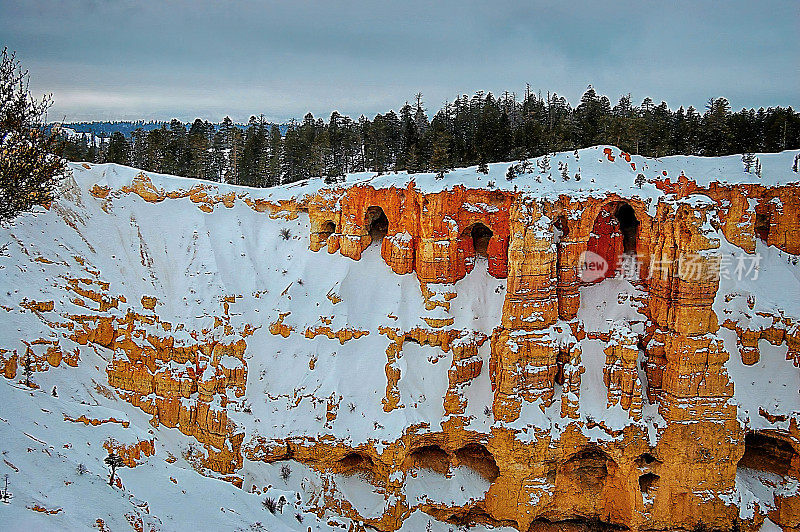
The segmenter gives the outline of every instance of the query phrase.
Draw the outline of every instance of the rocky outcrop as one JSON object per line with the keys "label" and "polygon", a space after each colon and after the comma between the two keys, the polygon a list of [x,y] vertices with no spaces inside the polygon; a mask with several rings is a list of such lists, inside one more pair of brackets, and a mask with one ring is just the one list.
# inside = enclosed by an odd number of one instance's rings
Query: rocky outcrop
{"label": "rocky outcrop", "polygon": [[[296,307],[275,307],[266,322],[235,326],[230,316],[239,296],[220,297],[220,310],[199,326],[163,321],[158,312],[171,303],[159,294],[115,294],[97,271],[62,281],[73,309],[67,312],[59,300],[24,300],[19,307],[60,329],[71,343],[108,354],[106,392],[149,414],[151,425],[177,429],[197,442],[183,457],[199,471],[245,487],[244,459],[256,462],[299,461],[324,474],[315,500],[321,516],[327,509],[375,530],[397,530],[415,509],[457,526],[480,523],[526,531],[586,526],[637,530],[756,529],[766,516],[784,527],[800,527],[800,496],[790,490],[776,491],[774,504],[747,516],[737,508],[737,468],[762,471],[800,482],[800,431],[792,414],[766,408],[759,416],[788,428],[752,429],[738,419],[725,342],[735,334],[743,364],[751,366],[760,361],[759,341],[787,346],[786,358],[800,368],[800,323],[797,316],[761,312],[750,302],[751,321],[714,312],[720,289],[720,234],[745,253],[754,253],[758,240],[792,255],[800,254],[800,197],[797,187],[713,183],[702,187],[684,175],[651,181],[663,194],[623,194],[621,188],[542,194],[513,189],[453,187],[426,191],[413,184],[331,186],[305,197],[267,201],[201,184],[179,191],[163,190],[143,173],[118,190],[96,184],[90,192],[111,213],[114,200],[129,194],[151,203],[187,200],[205,213],[239,204],[287,220],[308,212],[310,250],[359,261],[370,246],[395,274],[416,276],[425,313],[411,325],[391,314],[375,328],[341,322],[329,309],[302,324]],[[307,399],[325,432],[269,438],[236,424],[234,411],[248,412],[248,336],[261,325],[275,342],[284,342],[305,371],[321,373],[316,351],[298,354],[294,342],[342,348],[379,339],[386,343],[358,354],[377,364],[380,381],[374,398],[379,414],[407,420],[396,436],[334,435],[336,423],[355,408],[337,390],[322,393],[298,387],[282,396],[293,407]],[[505,280],[499,321],[480,332],[458,320],[451,307],[469,297],[454,286],[484,260],[490,276]],[[7,379],[81,362],[80,352],[65,340],[40,338],[25,340],[23,349],[0,349],[0,366]],[[410,375],[408,355],[420,346],[431,347],[430,363],[440,363],[442,397],[427,397],[443,418],[410,422],[403,409],[417,408],[400,390]],[[405,487],[425,469],[450,480],[465,469],[488,486],[482,495],[452,504],[409,495]],[[582,292],[611,277],[627,280],[634,291],[611,295],[631,313],[613,320],[582,302]],[[336,478],[355,475],[370,483],[388,502],[380,515],[365,515],[337,489]],[[156,452],[157,438],[106,443],[132,467]],[[109,423],[128,428],[127,419],[64,416],[65,421],[95,427]],[[637,166],[629,154],[610,148],[597,153],[603,162]],[[333,286],[321,300],[340,309],[348,305]],[[493,309],[474,308],[477,320]],[[379,421],[367,418],[378,435]],[[281,295],[290,300],[291,282]],[[368,312],[351,306],[345,312]]]}
{"label": "rocky outcrop", "polygon": [[306,210],[305,198],[294,198],[283,200],[270,201],[260,198],[250,198],[247,194],[231,192],[224,194],[213,194],[215,187],[209,184],[198,184],[188,190],[166,191],[155,186],[149,176],[144,172],[140,172],[133,180],[131,184],[112,191],[111,187],[96,185],[89,191],[94,197],[104,200],[103,209],[109,211],[113,200],[127,194],[133,194],[150,203],[159,203],[168,199],[178,199],[187,198],[203,212],[210,213],[220,204],[226,208],[232,208],[238,199],[256,212],[266,212],[273,218],[293,219],[297,218],[299,212]]}
{"label": "rocky outcrop", "polygon": [[421,282],[452,283],[464,277],[474,266],[475,253],[484,254],[488,259],[490,273],[497,277],[506,277],[508,270],[507,251],[509,243],[509,211],[512,201],[512,195],[500,191],[470,190],[457,186],[450,190],[432,194],[421,194],[410,185],[405,189],[390,188],[378,190],[368,186],[353,186],[344,191],[324,191],[309,200],[308,210],[311,223],[311,249],[317,251],[325,245],[330,253],[338,252],[358,261],[363,250],[375,241],[380,240],[381,255],[394,272],[403,274],[415,271]]}
{"label": "rocky outcrop", "polygon": [[[675,185],[668,179],[653,181],[665,194],[656,202],[609,193],[579,198],[540,199],[520,193],[465,189],[459,185],[443,192],[423,193],[413,187],[376,189],[366,185],[324,191],[310,200],[311,250],[323,249],[357,260],[365,248],[379,239],[383,259],[397,274],[415,273],[424,290],[427,283],[454,283],[471,270],[477,252],[488,256],[491,275],[508,278],[502,321],[492,335],[490,365],[494,418],[502,423],[480,443],[499,469],[484,500],[468,509],[426,508],[433,515],[476,522],[511,523],[520,530],[535,529],[535,520],[589,519],[634,529],[752,526],[739,520],[738,509],[725,499],[735,488],[736,469],[746,443],[732,403],[733,386],[724,367],[729,356],[717,334],[720,322],[712,307],[719,287],[718,230],[732,243],[752,254],[756,237],[791,254],[800,254],[798,187],[714,184],[703,188],[682,175]],[[637,333],[624,321],[601,334],[585,331],[577,318],[581,286],[621,274],[647,294],[638,307],[645,327]],[[480,374],[482,360],[467,350],[454,357],[444,409],[455,417],[441,436],[408,434],[401,447],[406,453],[435,444],[448,461],[459,445],[476,437],[457,420],[464,409],[458,393],[459,384]],[[631,420],[623,431],[581,416],[582,338],[598,338],[605,344],[603,373],[608,408],[621,407]],[[360,461],[378,485],[392,486],[388,473],[411,459],[395,456],[400,450],[349,449],[339,444],[321,451],[319,445],[293,442],[291,455],[302,461],[306,451],[315,467],[337,469],[335,455],[357,452],[368,458]],[[565,430],[554,440],[547,429],[525,445],[515,438],[513,426],[529,403],[545,412],[559,398]],[[738,331],[749,365],[757,360],[757,339],[788,343],[796,360],[796,323],[776,318],[777,327],[756,331]],[[404,377],[394,363],[403,346],[401,341],[388,346],[386,410],[402,407],[396,385]],[[656,406],[666,425],[658,427],[656,444],[641,426],[644,400]],[[780,523],[794,527],[796,498],[789,498],[770,514]],[[390,530],[406,505],[401,504],[371,525]],[[601,258],[608,267],[598,275],[585,275],[587,254]],[[597,445],[583,435],[586,429],[605,431],[609,440]],[[248,456],[271,461],[286,455],[262,454],[249,446]],[[631,160],[629,155],[606,150],[606,157]]]}

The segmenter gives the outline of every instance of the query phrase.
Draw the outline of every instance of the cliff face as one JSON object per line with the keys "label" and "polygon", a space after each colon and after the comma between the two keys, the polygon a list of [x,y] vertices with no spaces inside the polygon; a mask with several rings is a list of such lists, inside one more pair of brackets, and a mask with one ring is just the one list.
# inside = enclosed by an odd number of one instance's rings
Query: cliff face
{"label": "cliff face", "polygon": [[[524,531],[539,517],[552,521],[585,518],[633,528],[689,528],[699,525],[726,527],[738,521],[739,509],[725,504],[725,496],[735,491],[737,464],[747,449],[745,433],[736,419],[733,386],[725,367],[729,354],[724,349],[713,305],[719,291],[720,264],[718,231],[744,252],[754,253],[755,238],[791,254],[798,254],[799,191],[796,186],[771,187],[714,183],[702,188],[682,174],[676,187],[667,180],[653,179],[656,187],[668,194],[648,205],[635,195],[601,194],[583,201],[563,196],[552,202],[531,195],[457,187],[439,193],[422,193],[411,187],[380,189],[364,186],[323,191],[310,201],[311,250],[323,249],[355,259],[377,238],[381,238],[381,258],[398,274],[415,272],[421,283],[455,283],[473,268],[477,254],[485,254],[491,276],[509,277],[501,321],[492,333],[490,367],[494,419],[505,422],[481,439],[481,448],[500,468],[480,509],[498,522],[513,522]],[[612,440],[597,444],[585,435],[591,423],[576,421],[582,399],[579,395],[582,372],[580,338],[598,338],[605,344],[603,374],[609,408],[619,405],[632,421],[619,431],[610,430],[601,419],[593,422]],[[641,328],[618,320],[603,334],[587,329],[584,321],[576,318],[580,304],[580,286],[622,274],[637,287]],[[534,403],[545,412],[560,393],[560,416],[567,427],[560,436],[522,445],[508,426],[519,420],[523,404]],[[456,447],[471,440],[456,417],[437,443],[455,466],[459,464]],[[662,419],[655,446],[641,426],[643,393]],[[792,442],[791,464],[797,463],[800,446],[791,431],[761,437]],[[608,270],[594,277],[587,269],[587,253],[603,258]],[[788,526],[800,525],[800,515],[785,517],[771,513],[777,523]],[[385,235],[372,230],[377,210],[387,219]],[[489,228],[489,241],[480,243],[474,227]],[[480,367],[461,375],[460,384],[480,374]],[[429,441],[410,439],[405,448],[425,447]],[[776,505],[794,507],[799,499],[794,495]],[[630,156],[605,149],[607,158]],[[786,474],[796,479],[799,472],[793,465]],[[373,456],[370,463],[387,462],[380,456]],[[639,369],[643,369],[648,384],[641,382]]]}
{"label": "cliff face", "polygon": [[[19,237],[28,261],[56,283],[43,294],[2,308],[34,325],[18,349],[6,334],[0,356],[6,378],[19,381],[26,372],[39,382],[56,368],[80,368],[87,357],[102,354],[107,385],[98,400],[120,400],[149,419],[148,433],[120,433],[103,445],[121,453],[130,468],[166,452],[170,465],[178,461],[258,495],[277,493],[264,476],[273,463],[308,465],[298,497],[322,524],[397,530],[421,512],[448,524],[500,526],[518,530],[557,530],[564,526],[626,527],[635,530],[758,528],[766,517],[784,527],[800,527],[800,398],[800,308],[776,294],[800,294],[796,265],[800,247],[800,188],[786,179],[757,184],[718,173],[693,180],[694,159],[660,164],[608,147],[558,155],[558,164],[579,170],[566,185],[544,172],[507,181],[503,169],[455,184],[425,176],[369,178],[339,186],[308,185],[260,197],[251,192],[153,180],[147,175],[98,179],[89,167],[70,208],[56,204],[54,211],[81,240],[35,251]],[[122,268],[98,250],[90,228],[98,209],[107,220],[122,219],[123,246],[107,248],[128,257]],[[171,205],[191,213],[179,235],[165,235],[144,220]],[[68,418],[87,426],[123,426],[128,417],[90,414]],[[602,180],[624,170],[624,179],[646,171],[644,186]],[[174,428],[191,442],[188,449],[171,444]],[[62,250],[81,247],[89,259]]]}

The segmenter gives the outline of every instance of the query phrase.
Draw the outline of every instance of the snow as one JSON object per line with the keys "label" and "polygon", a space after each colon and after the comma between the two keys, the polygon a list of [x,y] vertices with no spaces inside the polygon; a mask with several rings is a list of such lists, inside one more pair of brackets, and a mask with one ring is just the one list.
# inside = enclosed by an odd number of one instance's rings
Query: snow
{"label": "snow", "polygon": [[[788,430],[791,418],[800,419],[800,373],[791,360],[787,360],[788,345],[784,342],[776,346],[765,340],[758,340],[759,361],[749,366],[743,365],[736,332],[724,327],[718,332],[730,357],[725,366],[734,385],[734,397],[740,422],[751,430],[774,428]],[[713,307],[720,321],[731,320],[743,329],[760,330],[773,326],[773,320],[764,316],[769,315],[792,317],[796,323],[800,315],[800,270],[792,262],[792,256],[766,245],[757,238],[755,254],[759,257],[757,274],[737,276],[732,267],[730,276],[722,276]],[[735,267],[738,257],[751,258],[723,238],[720,249],[721,257]],[[786,416],[784,420],[770,421],[760,414],[760,410]],[[780,321],[774,325],[779,328],[786,327]]]}
{"label": "snow", "polygon": [[578,318],[583,324],[586,332],[609,332],[621,324],[627,324],[640,334],[644,332],[645,316],[638,312],[635,298],[640,298],[645,295],[642,290],[633,286],[628,280],[620,278],[608,278],[599,283],[581,287],[581,294]]}
{"label": "snow", "polygon": [[[427,309],[415,274],[396,276],[381,258],[379,246],[370,246],[359,261],[308,250],[309,220],[304,213],[294,220],[274,219],[247,206],[241,198],[281,201],[312,194],[326,186],[320,179],[265,190],[206,183],[208,195],[237,194],[233,208],[216,205],[212,213],[202,212],[188,197],[150,204],[133,194],[113,194],[109,201],[87,193],[96,184],[116,190],[131,183],[140,170],[121,166],[69,164],[73,173],[50,210],[24,214],[0,230],[0,245],[9,243],[0,260],[0,348],[23,353],[35,339],[58,340],[63,352],[80,351],[78,368],[62,365],[32,375],[39,390],[30,390],[16,381],[0,379],[0,428],[4,465],[14,497],[4,509],[5,524],[32,529],[87,529],[101,517],[112,530],[128,528],[127,512],[161,528],[236,529],[262,524],[265,530],[326,530],[330,511],[321,519],[309,511],[333,492],[349,500],[363,518],[379,515],[391,504],[380,490],[359,476],[325,476],[293,460],[274,464],[246,460],[237,474],[243,478],[244,490],[235,489],[208,470],[199,475],[186,451],[203,447],[177,429],[151,425],[151,416],[127,403],[109,387],[105,367],[118,354],[98,346],[82,346],[69,339],[70,315],[99,315],[94,302],[78,305],[68,280],[80,278],[109,283],[107,291],[85,283],[80,286],[127,299],[102,314],[122,318],[130,311],[153,317],[140,303],[142,295],[158,297],[155,315],[172,326],[137,324],[149,335],[174,337],[176,346],[246,340],[244,361],[229,355],[220,356],[222,368],[247,368],[246,398],[227,395],[229,419],[244,433],[244,447],[258,436],[267,440],[336,438],[353,447],[367,442],[379,449],[399,438],[410,424],[424,423],[419,432],[438,432],[445,418],[443,401],[452,352],[407,341],[394,364],[402,373],[397,387],[403,407],[385,413],[387,349],[393,340],[378,331],[385,326],[401,333],[429,327],[423,318],[453,318],[449,328],[465,331],[456,343],[490,335],[500,322],[507,282],[489,275],[486,258],[476,257],[474,270],[454,285],[428,285],[431,301],[444,302],[450,293],[449,308]],[[579,151],[579,163],[572,152],[551,156],[551,168],[565,161],[573,172],[581,167],[582,181],[537,179],[537,171],[506,181],[507,163],[492,164],[486,177],[471,168],[454,170],[440,180],[432,174],[348,175],[344,186],[404,187],[409,183],[428,192],[459,186],[522,190],[543,198],[566,194],[576,198],[613,192],[651,202],[661,194],[650,184],[635,188],[635,174],[676,178],[681,172],[698,181],[723,178],[735,182],[755,182],[756,176],[743,173],[740,158],[631,158],[637,170],[619,156],[611,163],[599,147]],[[718,333],[731,357],[725,365],[734,383],[740,421],[749,429],[785,428],[800,411],[800,372],[786,358],[787,346],[760,341],[761,360],[753,366],[742,365],[734,332],[722,327]],[[799,319],[800,271],[786,254],[758,242],[759,278],[723,281],[714,307],[722,323],[727,318],[752,329],[773,325],[758,311]],[[466,401],[466,428],[486,435],[496,426],[516,428],[522,441],[549,433],[556,437],[569,421],[560,419],[561,388],[549,408],[524,400],[519,421],[504,424],[493,420],[489,371],[490,342],[486,340],[476,352],[483,362],[481,374],[459,388]],[[663,420],[645,398],[642,422],[634,423],[619,405],[609,409],[602,374],[604,342],[588,338],[580,341],[582,373],[578,421],[592,440],[610,440],[604,429],[585,427],[589,419],[603,420],[609,429],[638,425],[655,445]],[[643,334],[645,317],[637,311],[642,292],[625,279],[610,279],[582,288],[579,321],[587,332],[606,333],[617,328]],[[462,505],[483,499],[489,484],[470,469],[454,468],[447,477],[426,469],[405,477],[405,496],[410,500]],[[126,444],[153,438],[157,452],[135,468],[119,470],[124,489],[107,487],[103,443],[109,437]],[[794,152],[760,155],[764,184],[786,183]],[[334,331],[346,328],[370,333],[343,343],[322,335],[307,339],[305,328],[324,324]],[[155,187],[170,192],[189,189],[199,181],[147,172]],[[572,341],[570,324],[559,322],[543,332],[554,343]],[[290,500],[290,507],[273,516],[260,503],[266,496]],[[55,301],[55,311],[36,314],[19,306],[22,301]],[[429,517],[415,509],[401,530],[424,530]],[[289,341],[268,331],[281,315],[291,331]],[[720,253],[733,259],[742,251],[721,239]],[[790,416],[772,423],[758,413],[760,408]],[[158,371],[187,372],[187,366],[170,360]],[[94,426],[66,420],[81,418],[121,421]],[[36,504],[59,513],[45,514],[27,509]],[[396,245],[407,245],[412,235],[395,235]],[[473,203],[476,212],[492,212],[492,205]],[[214,367],[204,366],[203,380],[215,378]],[[326,421],[328,406],[337,406],[336,420]],[[761,489],[745,478],[741,492]],[[291,466],[290,478],[281,479],[282,464]],[[74,473],[79,462],[90,470],[84,476]],[[212,405],[221,410],[222,397],[217,393]],[[194,396],[181,399],[188,407],[197,403]],[[40,356],[46,347],[30,345]],[[447,530],[435,522],[431,530]],[[142,399],[154,404],[155,394]]]}
{"label": "snow", "polygon": [[[403,523],[398,532],[452,532],[459,529],[448,523],[438,521],[420,510],[415,510]],[[509,527],[492,527],[481,525],[473,525],[468,528],[472,532],[516,532],[516,529]]]}
{"label": "snow", "polygon": [[[652,182],[669,178],[671,183],[676,184],[681,174],[703,187],[714,181],[726,183],[752,183],[773,186],[800,182],[800,177],[790,169],[798,150],[789,150],[778,153],[755,153],[762,165],[762,178],[744,171],[741,155],[719,157],[673,156],[654,159],[630,154],[630,163],[622,156],[619,147],[601,145],[579,150],[555,153],[529,159],[534,172],[521,174],[509,181],[506,176],[509,167],[517,162],[492,163],[488,165],[489,173],[485,175],[477,172],[477,166],[455,169],[447,173],[443,179],[438,179],[435,173],[410,174],[403,172],[379,175],[369,172],[348,174],[344,183],[338,186],[370,185],[375,188],[406,188],[410,182],[419,191],[431,193],[463,186],[467,188],[492,188],[502,191],[517,191],[530,194],[542,199],[555,200],[562,194],[575,198],[603,197],[613,192],[625,197],[640,199],[647,204],[651,215],[655,214],[656,199],[663,195]],[[549,157],[551,179],[541,172],[540,165],[544,157]],[[555,169],[566,163],[569,169],[570,179],[565,181]],[[474,212],[493,212],[492,206],[473,204]],[[322,179],[312,179],[305,185],[304,191],[320,186]],[[639,173],[644,174],[647,181],[640,189],[634,182]],[[610,161],[604,152],[608,149],[615,160]],[[581,178],[578,182],[573,176],[580,171]]]}
{"label": "snow", "polygon": [[421,423],[428,423],[436,427],[440,425],[438,421],[444,417],[444,408],[441,400],[446,394],[449,382],[447,373],[452,361],[452,353],[448,353],[442,358],[437,358],[442,352],[438,347],[422,346],[409,341],[403,347],[402,354],[396,364],[401,371],[401,376],[398,386],[400,393],[401,402],[405,407],[403,411],[405,418],[402,424],[406,427]]}
{"label": "snow", "polygon": [[362,518],[378,518],[385,513],[388,505],[383,491],[371,485],[368,480],[357,474],[351,475],[334,475],[333,478],[337,489],[341,494],[354,508]]}
{"label": "snow", "polygon": [[[129,308],[147,316],[154,314],[140,306],[141,295],[158,297],[157,316],[173,325],[168,333],[159,325],[138,324],[151,334],[174,337],[176,346],[196,344],[193,334],[208,342],[234,342],[248,325],[256,330],[246,338],[247,403],[229,394],[228,416],[245,434],[245,446],[254,435],[270,438],[334,436],[354,445],[370,441],[376,446],[397,439],[411,422],[429,422],[431,431],[439,431],[451,354],[434,347],[407,343],[397,363],[404,367],[399,392],[407,408],[384,413],[386,349],[391,340],[377,332],[382,325],[405,331],[428,326],[422,318],[453,317],[453,327],[489,335],[500,319],[506,281],[490,277],[485,259],[477,260],[475,270],[452,288],[459,296],[449,301],[450,313],[440,308],[428,312],[415,275],[396,276],[381,259],[379,247],[368,248],[359,262],[308,250],[308,216],[295,220],[272,219],[237,200],[231,209],[219,205],[210,213],[201,212],[187,197],[151,204],[132,194],[114,196],[110,203],[87,193],[96,184],[116,190],[131,183],[139,171],[119,165],[70,165],[73,173],[52,210],[23,215],[0,234],[10,244],[8,253],[0,257],[3,286],[0,302],[7,309],[0,334],[2,348],[24,352],[26,341],[39,337],[58,339],[63,350],[81,349],[79,368],[58,367],[32,377],[42,390],[33,393],[54,404],[47,424],[74,445],[64,452],[67,465],[55,471],[52,479],[71,478],[78,462],[86,461],[98,488],[89,495],[105,513],[94,512],[58,490],[36,499],[43,487],[27,473],[10,478],[18,523],[37,522],[37,529],[59,521],[61,528],[87,528],[101,515],[112,528],[126,526],[116,490],[104,488],[101,442],[109,435],[122,442],[154,438],[157,452],[136,468],[120,471],[126,492],[150,503],[150,515],[164,526],[184,520],[187,526],[227,528],[262,522],[268,530],[303,529],[309,524],[325,529],[310,513],[299,526],[291,511],[275,519],[261,507],[262,496],[247,494],[253,487],[271,497],[279,486],[305,494],[292,478],[286,487],[276,466],[246,461],[238,474],[244,478],[244,491],[234,490],[226,483],[197,474],[184,456],[190,444],[198,451],[203,446],[172,428],[150,426],[149,416],[110,393],[104,367],[115,355],[107,349],[79,347],[45,319],[18,307],[21,300],[55,300],[56,307],[49,319],[68,314],[93,314],[91,310],[74,304],[66,280],[81,277],[109,282],[107,293],[128,300],[104,314],[122,318]],[[7,459],[21,467],[31,455],[20,452],[42,416],[11,401],[0,403],[0,417],[22,425],[2,428],[11,447]],[[491,420],[483,412],[490,403],[488,372],[489,342],[479,349],[485,365],[480,377],[462,388],[474,399],[469,406],[470,419],[488,430]],[[313,182],[269,191],[210,184],[209,195],[233,192],[255,199],[286,199],[319,189]],[[348,328],[370,332],[344,344],[321,335],[311,340],[302,335],[305,327],[320,322],[324,316],[332,330]],[[198,183],[194,180],[148,173],[155,187],[167,192],[186,190]],[[97,427],[64,422],[62,416],[125,420],[131,428],[109,423]],[[369,514],[371,487],[365,492],[352,483],[339,486]],[[290,342],[269,333],[269,325],[285,312],[284,324],[294,328]],[[232,335],[213,325],[223,314],[223,297],[236,296],[224,321],[234,329]],[[34,499],[48,508],[63,507],[66,511],[50,517],[23,508]],[[325,397],[339,405],[337,419],[326,425],[326,402]],[[243,366],[239,359],[223,354],[220,365],[231,369]],[[169,361],[159,371],[185,371],[187,365]],[[217,500],[225,509],[208,516],[207,500]],[[321,477],[309,470],[300,474],[321,486]],[[216,376],[212,365],[203,366],[203,380]],[[305,512],[305,503],[320,492],[307,493],[297,511]],[[48,436],[36,436],[56,448],[63,444]],[[31,393],[2,382],[3,386],[27,397]],[[34,465],[37,470],[49,467],[47,456]],[[335,305],[327,296],[334,292],[343,300]],[[47,395],[54,385],[60,390],[58,399]],[[287,241],[279,236],[285,227],[292,233]],[[103,386],[107,394],[99,393],[92,382]],[[196,399],[181,398],[188,408]],[[222,408],[217,395],[211,406]],[[434,299],[444,297],[434,286]],[[38,256],[53,262],[34,262]],[[156,401],[153,394],[142,401]]]}
{"label": "snow", "polygon": [[450,506],[463,506],[474,501],[482,500],[489,488],[490,482],[468,467],[457,467],[449,469],[448,476],[426,468],[411,471],[406,476],[406,480],[403,491],[407,501],[410,505],[433,503],[444,504]]}
{"label": "snow", "polygon": [[736,495],[739,500],[732,500],[739,508],[739,514],[742,519],[750,519],[758,512],[765,514],[772,510],[776,509],[775,502],[775,496],[789,497],[800,493],[800,483],[795,479],[788,477],[782,477],[773,473],[738,466],[736,474]]}

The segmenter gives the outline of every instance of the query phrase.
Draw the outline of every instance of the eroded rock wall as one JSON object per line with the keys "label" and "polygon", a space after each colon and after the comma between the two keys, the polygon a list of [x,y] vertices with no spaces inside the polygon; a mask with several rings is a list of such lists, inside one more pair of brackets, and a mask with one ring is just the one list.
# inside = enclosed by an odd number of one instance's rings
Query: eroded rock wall
{"label": "eroded rock wall", "polygon": [[[257,324],[286,345],[323,336],[342,345],[364,338],[386,338],[386,350],[362,355],[378,357],[385,377],[375,400],[387,415],[410,407],[399,389],[408,372],[401,360],[414,344],[430,349],[434,362],[447,358],[444,396],[431,398],[444,412],[443,422],[412,422],[394,439],[304,435],[270,439],[233,422],[228,412],[245,408],[248,391],[247,343],[254,326],[233,327],[229,312],[238,296],[223,296],[212,326],[197,329],[162,320],[157,297],[143,294],[139,305],[113,293],[97,271],[64,282],[72,302],[87,312],[67,315],[54,301],[24,301],[23,307],[64,330],[75,345],[113,352],[105,371],[114,394],[150,415],[150,423],[177,429],[200,443],[185,458],[241,487],[243,462],[296,460],[328,474],[362,476],[390,501],[380,516],[366,516],[336,490],[332,475],[325,478],[318,505],[380,530],[397,530],[414,508],[454,524],[484,523],[539,531],[569,520],[641,530],[757,528],[764,514],[785,527],[800,525],[800,496],[777,496],[772,510],[743,517],[735,499],[737,468],[746,466],[800,481],[800,432],[792,419],[787,430],[746,431],[738,420],[720,327],[736,336],[744,365],[759,362],[759,341],[788,345],[787,359],[800,366],[800,335],[796,316],[768,316],[749,325],[714,313],[719,287],[719,232],[746,253],[754,253],[757,239],[794,255],[800,253],[800,199],[796,186],[718,185],[702,187],[682,176],[675,185],[666,179],[653,182],[665,194],[656,199],[608,192],[536,196],[529,193],[456,187],[436,192],[362,184],[324,189],[304,199],[266,201],[232,193],[216,194],[201,184],[187,191],[164,192],[142,174],[120,190],[97,186],[91,192],[111,212],[116,198],[133,193],[150,204],[186,198],[205,213],[244,202],[251,210],[290,220],[307,210],[310,227],[309,249],[359,260],[370,245],[380,246],[380,257],[395,274],[417,276],[425,309],[438,314],[420,317],[426,326],[390,325],[366,331],[321,315],[318,323],[297,324],[283,308],[270,323]],[[454,285],[474,269],[478,255],[485,256],[489,275],[506,281],[500,318],[491,332],[453,324],[449,303],[459,295]],[[451,479],[463,468],[486,482],[485,495],[459,504],[413,500],[403,488],[426,468]],[[80,362],[79,350],[39,337],[28,342],[24,353],[0,349],[0,364],[7,379]],[[598,306],[597,325],[588,325],[580,290],[613,277],[625,279],[634,289],[615,296],[634,309],[635,315],[607,323]],[[304,399],[321,405],[320,423],[329,429],[350,405],[334,392],[320,397],[293,391],[294,407]],[[129,444],[108,443],[132,465],[156,452],[157,440],[140,440]],[[477,416],[469,410],[473,383],[488,373],[487,408]],[[608,267],[599,276],[587,275],[585,266],[588,253],[601,257]],[[589,367],[600,367],[600,394],[586,394]],[[95,425],[122,421],[76,417],[65,421]],[[606,149],[605,156],[629,161],[631,156]],[[335,292],[326,295],[334,306],[342,300]],[[598,401],[609,417],[594,415]],[[781,413],[763,412],[762,417],[778,419]],[[315,371],[316,358],[310,357],[307,370]]]}
{"label": "eroded rock wall", "polygon": [[[380,205],[390,222],[380,251],[387,264],[398,274],[415,273],[422,283],[454,283],[470,271],[474,251],[467,229],[479,222],[493,231],[487,250],[491,275],[508,278],[502,319],[491,338],[490,370],[494,419],[502,422],[485,435],[471,433],[458,418],[457,394],[447,393],[448,412],[457,414],[434,441],[451,461],[458,448],[477,437],[499,468],[485,499],[469,511],[492,523],[511,523],[522,531],[542,520],[592,519],[630,528],[660,529],[733,526],[738,520],[739,510],[724,499],[735,490],[736,468],[744,450],[744,438],[731,398],[734,389],[723,365],[729,357],[716,333],[720,325],[712,307],[719,285],[718,230],[746,252],[753,252],[755,237],[790,253],[799,253],[797,188],[715,184],[703,190],[685,179],[673,187],[668,180],[656,184],[667,193],[655,205],[635,197],[624,198],[612,193],[579,200],[563,197],[552,201],[516,194],[460,189],[425,195],[411,188],[375,190],[367,186],[327,191],[311,202],[311,249],[327,248],[357,260],[370,241],[368,209]],[[619,404],[633,422],[623,430],[610,429],[602,420],[579,419],[583,325],[576,317],[580,303],[579,286],[622,273],[625,256],[637,256],[627,276],[646,294],[639,307],[646,329],[635,333],[627,323],[614,324],[610,333],[589,336],[606,342],[604,374],[609,409]],[[364,448],[377,482],[390,485],[390,471],[407,471],[408,457],[417,448],[431,446],[431,437],[410,431],[400,446],[380,454]],[[544,412],[560,392],[564,430],[556,438],[546,429],[523,444],[512,427],[528,404]],[[599,255],[610,265],[606,274],[588,281],[580,274],[585,251]],[[640,423],[644,394],[665,421],[653,438]],[[325,458],[346,452],[339,446],[309,458],[316,466],[340,471],[337,460]],[[479,360],[465,365],[454,358],[455,383],[479,374]],[[620,227],[619,210],[623,205],[636,216],[633,239]],[[427,508],[429,513],[457,521],[467,509]],[[797,520],[788,499],[780,505],[778,522],[790,524]],[[336,232],[316,237],[327,219],[336,222]],[[375,526],[392,529],[396,517],[384,516]],[[588,429],[606,433],[599,443],[584,436]],[[639,369],[645,369],[647,383],[640,380]]]}

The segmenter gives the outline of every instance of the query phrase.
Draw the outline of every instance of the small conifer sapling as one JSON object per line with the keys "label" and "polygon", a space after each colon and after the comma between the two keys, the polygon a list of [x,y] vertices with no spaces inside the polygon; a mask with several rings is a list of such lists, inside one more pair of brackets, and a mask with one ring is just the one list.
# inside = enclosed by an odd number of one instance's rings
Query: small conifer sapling
{"label": "small conifer sapling", "polygon": [[110,471],[109,480],[109,485],[113,487],[113,483],[115,476],[116,469],[120,467],[124,467],[124,463],[121,457],[112,451],[108,455],[104,460],[105,464],[109,467]]}

